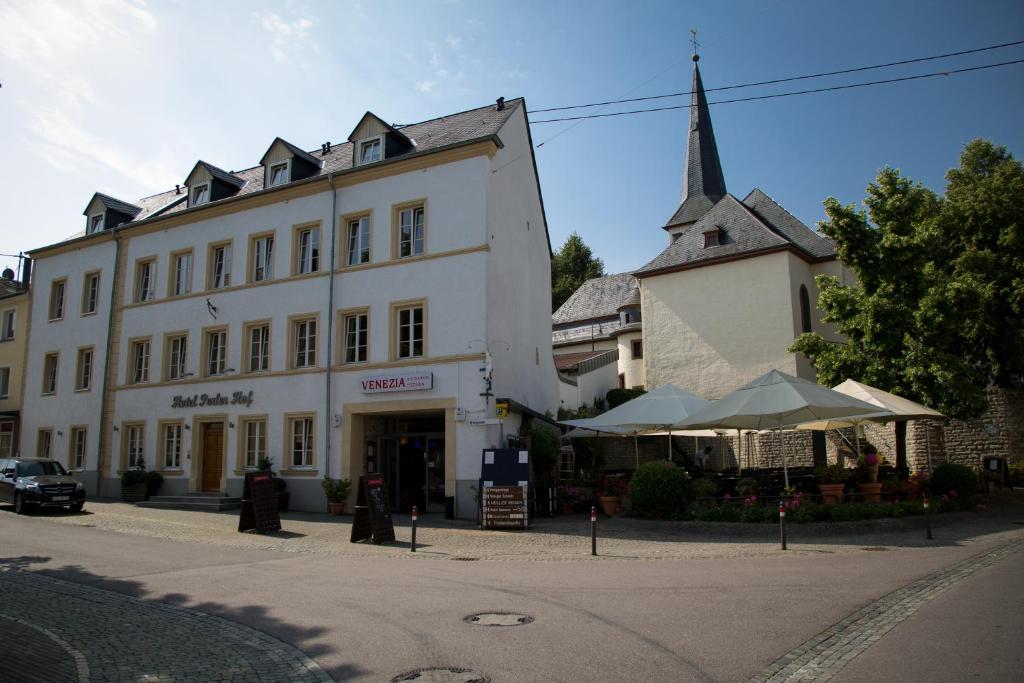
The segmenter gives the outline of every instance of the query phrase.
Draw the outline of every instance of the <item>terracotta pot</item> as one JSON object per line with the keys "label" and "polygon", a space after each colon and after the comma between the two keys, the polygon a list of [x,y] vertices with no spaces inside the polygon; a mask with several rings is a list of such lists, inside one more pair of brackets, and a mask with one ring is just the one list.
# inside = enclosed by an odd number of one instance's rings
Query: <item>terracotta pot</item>
{"label": "terracotta pot", "polygon": [[824,504],[829,505],[840,503],[842,501],[845,484],[841,483],[835,484],[831,484],[821,483],[819,488]]}
{"label": "terracotta pot", "polygon": [[882,483],[862,483],[857,486],[862,496],[862,500],[865,502],[880,502],[880,492],[882,487]]}
{"label": "terracotta pot", "polygon": [[598,496],[598,502],[604,514],[611,516],[617,514],[619,507],[619,502],[620,500],[618,496]]}
{"label": "terracotta pot", "polygon": [[344,501],[340,502],[329,502],[329,511],[331,515],[339,516],[344,514],[345,512],[346,503]]}

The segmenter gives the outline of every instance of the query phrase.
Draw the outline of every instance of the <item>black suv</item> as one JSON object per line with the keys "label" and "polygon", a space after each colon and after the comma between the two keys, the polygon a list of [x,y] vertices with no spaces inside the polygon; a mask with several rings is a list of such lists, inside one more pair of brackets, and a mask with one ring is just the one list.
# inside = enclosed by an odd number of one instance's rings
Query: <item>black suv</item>
{"label": "black suv", "polygon": [[50,507],[68,507],[74,512],[80,512],[84,506],[85,496],[84,486],[69,475],[60,463],[53,460],[30,458],[15,458],[11,459],[0,459],[0,503],[12,503],[17,514],[24,514],[27,506]]}

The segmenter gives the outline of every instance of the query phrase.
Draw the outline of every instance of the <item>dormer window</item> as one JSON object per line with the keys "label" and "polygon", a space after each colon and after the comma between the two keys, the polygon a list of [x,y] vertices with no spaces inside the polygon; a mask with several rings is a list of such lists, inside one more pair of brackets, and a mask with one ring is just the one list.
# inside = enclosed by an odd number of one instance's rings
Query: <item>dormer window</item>
{"label": "dormer window", "polygon": [[363,164],[375,162],[381,160],[381,140],[380,137],[363,141],[360,144],[359,163]]}
{"label": "dormer window", "polygon": [[704,247],[706,248],[718,246],[722,243],[722,232],[720,228],[715,228],[715,229],[704,232]]}
{"label": "dormer window", "polygon": [[195,207],[209,202],[209,183],[205,183],[191,188],[190,199],[190,206]]}
{"label": "dormer window", "polygon": [[90,217],[89,221],[88,234],[96,233],[102,231],[104,226],[104,214],[99,214]]}
{"label": "dormer window", "polygon": [[270,179],[267,187],[275,187],[289,182],[288,173],[288,162],[276,163],[270,167]]}

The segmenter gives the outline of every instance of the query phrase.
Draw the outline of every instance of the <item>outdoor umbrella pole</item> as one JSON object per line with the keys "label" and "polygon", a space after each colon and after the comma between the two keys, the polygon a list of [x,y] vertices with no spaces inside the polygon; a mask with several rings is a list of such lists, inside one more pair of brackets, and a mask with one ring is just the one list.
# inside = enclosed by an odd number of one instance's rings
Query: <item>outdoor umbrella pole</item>
{"label": "outdoor umbrella pole", "polygon": [[789,487],[788,472],[784,443],[781,434],[781,429],[776,429],[780,447],[780,451],[783,463],[784,477],[784,486],[787,490]]}
{"label": "outdoor umbrella pole", "polygon": [[931,476],[932,470],[932,464],[930,450],[930,425],[925,424],[926,459],[929,477]]}
{"label": "outdoor umbrella pole", "polygon": [[669,462],[673,462],[672,443],[672,432],[670,428],[668,434],[668,458]]}
{"label": "outdoor umbrella pole", "polygon": [[639,466],[639,462],[638,441],[638,437],[634,433],[634,444],[636,464],[637,469]]}

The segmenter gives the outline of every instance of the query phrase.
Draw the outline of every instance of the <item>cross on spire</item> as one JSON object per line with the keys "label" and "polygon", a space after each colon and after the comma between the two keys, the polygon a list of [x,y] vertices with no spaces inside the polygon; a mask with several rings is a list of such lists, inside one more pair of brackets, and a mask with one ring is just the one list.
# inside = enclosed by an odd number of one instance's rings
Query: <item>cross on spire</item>
{"label": "cross on spire", "polygon": [[692,45],[693,51],[693,56],[697,58],[697,52],[700,45],[696,38],[697,34],[697,29],[690,29],[691,36],[690,41]]}

